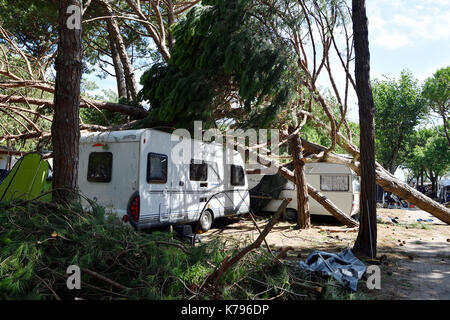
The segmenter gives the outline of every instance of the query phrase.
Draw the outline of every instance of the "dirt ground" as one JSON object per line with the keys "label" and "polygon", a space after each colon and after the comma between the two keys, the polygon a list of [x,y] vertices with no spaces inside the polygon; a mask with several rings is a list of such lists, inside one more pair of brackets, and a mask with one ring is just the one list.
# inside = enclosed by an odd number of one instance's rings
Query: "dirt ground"
{"label": "dirt ground", "polygon": [[[381,260],[381,290],[369,290],[363,285],[358,288],[371,299],[450,299],[450,227],[436,218],[421,210],[413,209],[377,209],[378,226],[377,231],[377,258]],[[283,247],[292,247],[293,250],[289,251],[287,259],[294,263],[303,260],[314,250],[320,250],[337,253],[348,246],[352,247],[358,232],[333,232],[321,230],[321,228],[336,229],[345,228],[332,217],[311,216],[312,228],[308,230],[295,230],[293,224],[286,222],[279,222],[266,239],[272,250],[278,250]],[[208,241],[217,237],[228,239],[234,239],[243,244],[254,240],[260,235],[249,218],[229,218],[216,221],[211,230],[203,235],[203,240]],[[257,217],[257,223],[262,230],[270,217]],[[417,219],[432,219],[432,221],[418,222]],[[391,222],[393,218],[397,223]]]}

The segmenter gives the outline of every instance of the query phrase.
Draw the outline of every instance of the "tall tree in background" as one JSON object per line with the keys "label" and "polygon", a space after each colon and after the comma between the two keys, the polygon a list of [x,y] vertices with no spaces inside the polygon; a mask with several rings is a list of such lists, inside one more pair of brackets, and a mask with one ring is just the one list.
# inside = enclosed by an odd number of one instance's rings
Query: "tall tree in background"
{"label": "tall tree in background", "polygon": [[438,114],[442,118],[443,122],[443,127],[446,138],[449,146],[450,146],[449,124],[450,110],[450,66],[445,68],[440,69],[434,73],[433,77],[428,78],[424,84],[423,95],[427,100],[432,110]]}
{"label": "tall tree in background", "polygon": [[418,82],[410,72],[402,71],[399,79],[392,79],[374,80],[372,84],[373,88],[373,96],[376,109],[376,131],[376,153],[377,161],[387,170],[394,175],[398,167],[402,165],[408,155],[406,150],[407,144],[415,132],[415,128],[426,113],[425,102],[421,94],[422,89]]}
{"label": "tall tree in background", "polygon": [[81,0],[59,0],[59,30],[58,55],[55,63],[56,75],[54,102],[54,114],[52,126],[53,158],[54,173],[53,178],[53,197],[55,202],[70,202],[74,197],[74,193],[77,189],[77,180],[79,153],[78,149],[80,134],[79,122],[80,88],[82,69],[82,40],[81,17]]}
{"label": "tall tree in background", "polygon": [[375,111],[370,80],[370,56],[368,38],[368,25],[364,0],[352,0],[352,15],[354,35],[355,57],[355,67],[356,89],[359,103],[360,137],[361,198],[360,224],[358,236],[354,245],[354,251],[362,255],[376,257],[376,242],[377,238],[376,217],[376,183],[375,160],[375,141],[374,137],[375,127]]}

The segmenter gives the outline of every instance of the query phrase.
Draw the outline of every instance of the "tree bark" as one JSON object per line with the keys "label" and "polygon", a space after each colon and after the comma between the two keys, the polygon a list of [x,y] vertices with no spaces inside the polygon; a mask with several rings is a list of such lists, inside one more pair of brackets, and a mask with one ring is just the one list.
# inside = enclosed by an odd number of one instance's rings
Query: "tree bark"
{"label": "tree bark", "polygon": [[[308,188],[304,166],[305,165],[303,157],[302,144],[299,134],[296,134],[289,140],[289,144],[293,160],[294,168],[295,181],[297,193],[297,227],[301,229],[309,229],[311,226],[309,208]],[[292,127],[289,127],[289,134],[291,134],[296,130]]]}
{"label": "tree bark", "polygon": [[116,80],[117,84],[118,95],[119,99],[127,97],[127,90],[125,76],[123,66],[117,48],[116,44],[112,35],[113,29],[112,23],[110,19],[107,19],[106,21],[108,29],[110,45],[111,53],[112,58],[115,71]]}
{"label": "tree bark", "polygon": [[71,14],[67,12],[69,6],[76,6],[81,9],[81,0],[59,0],[59,26],[58,55],[55,63],[56,75],[56,79],[54,101],[54,114],[52,126],[52,137],[54,158],[53,163],[53,201],[60,203],[70,203],[76,198],[78,169],[80,132],[79,125],[80,87],[82,71],[82,33],[81,24],[76,28],[69,28],[67,22]]}
{"label": "tree bark", "polygon": [[[137,86],[135,79],[133,68],[128,55],[120,30],[119,26],[115,17],[110,19],[111,25],[111,30],[110,35],[115,43],[121,60],[125,75],[125,79],[127,90],[127,95],[129,100],[136,100],[138,91]],[[111,5],[109,0],[100,0],[101,4],[104,6],[105,12],[108,16],[114,16]]]}
{"label": "tree bark", "polygon": [[[148,115],[148,111],[143,108],[126,105],[115,103],[94,100],[83,98],[80,104],[80,108],[91,108],[94,106],[99,109],[104,110],[108,110],[113,112],[117,112],[137,118],[144,118]],[[34,98],[30,97],[18,96],[14,96],[4,95],[0,94],[0,102],[15,103],[22,103],[29,104],[54,108],[54,101],[46,99]],[[51,91],[54,93],[54,90]]]}
{"label": "tree bark", "polygon": [[352,15],[354,36],[355,58],[355,68],[356,88],[359,105],[360,131],[360,154],[361,170],[360,225],[358,235],[353,250],[357,253],[374,258],[376,257],[377,227],[376,229],[376,185],[374,141],[375,117],[375,110],[370,82],[370,56],[368,38],[368,27],[365,4],[365,0],[352,0]]}
{"label": "tree bark", "polygon": [[444,133],[447,139],[449,147],[450,147],[450,136],[448,132],[448,123],[445,111],[445,108],[442,108],[442,113],[441,115],[443,119],[443,123]]}

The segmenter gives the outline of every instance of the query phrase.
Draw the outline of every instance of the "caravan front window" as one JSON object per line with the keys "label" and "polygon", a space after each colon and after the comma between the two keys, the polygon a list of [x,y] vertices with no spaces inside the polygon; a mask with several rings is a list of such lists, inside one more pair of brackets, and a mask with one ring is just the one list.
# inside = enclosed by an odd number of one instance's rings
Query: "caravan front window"
{"label": "caravan front window", "polygon": [[322,176],[321,174],[320,179],[320,187],[322,191],[349,191],[349,176]]}
{"label": "caravan front window", "polygon": [[112,171],[112,162],[113,156],[111,152],[93,152],[89,154],[88,171],[88,175],[87,180],[90,182],[106,182],[106,183],[111,181]]}
{"label": "caravan front window", "polygon": [[208,168],[207,164],[203,161],[193,160],[191,160],[190,169],[190,180],[193,181],[207,181],[208,175]]}
{"label": "caravan front window", "polygon": [[147,183],[167,183],[168,161],[168,157],[165,155],[153,153],[148,153],[147,172]]}

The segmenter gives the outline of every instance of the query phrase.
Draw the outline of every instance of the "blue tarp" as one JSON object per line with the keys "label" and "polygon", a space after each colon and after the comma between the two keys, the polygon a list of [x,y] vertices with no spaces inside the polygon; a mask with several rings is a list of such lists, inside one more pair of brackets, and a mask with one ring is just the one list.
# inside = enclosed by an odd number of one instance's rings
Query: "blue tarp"
{"label": "blue tarp", "polygon": [[356,291],[357,289],[358,280],[362,277],[366,270],[366,266],[357,258],[353,254],[350,248],[348,248],[337,254],[335,254],[322,251],[313,251],[307,258],[305,262],[300,261],[300,267],[323,276],[331,276],[344,286],[348,286],[351,290]]}

